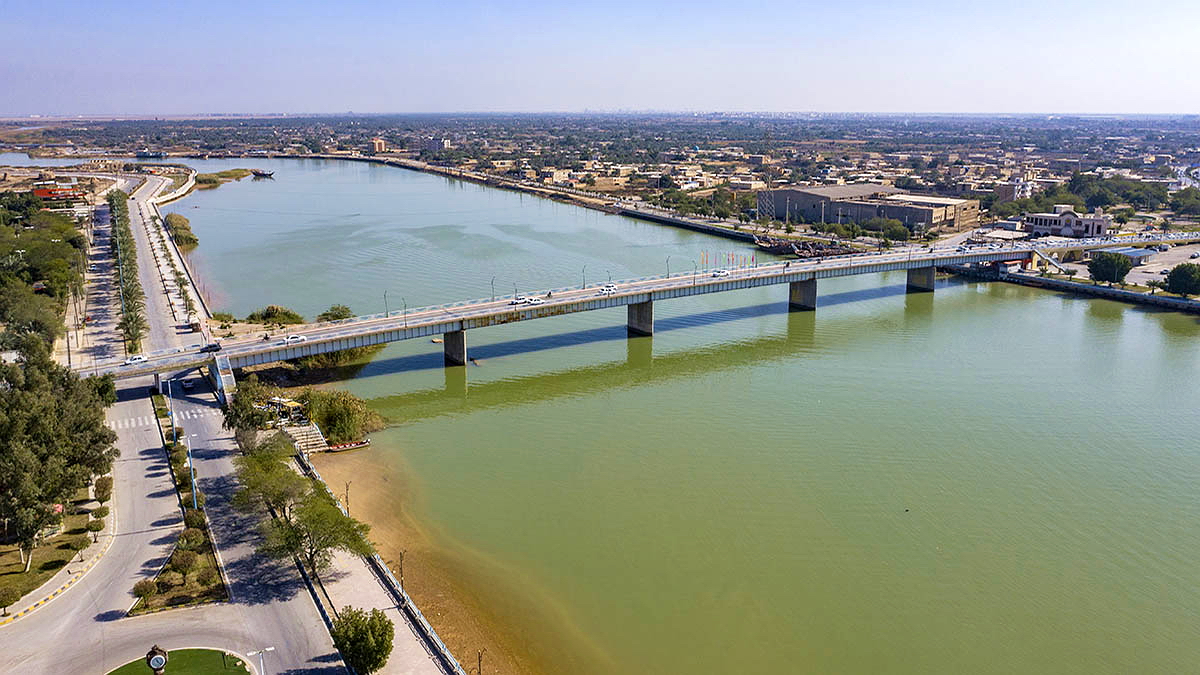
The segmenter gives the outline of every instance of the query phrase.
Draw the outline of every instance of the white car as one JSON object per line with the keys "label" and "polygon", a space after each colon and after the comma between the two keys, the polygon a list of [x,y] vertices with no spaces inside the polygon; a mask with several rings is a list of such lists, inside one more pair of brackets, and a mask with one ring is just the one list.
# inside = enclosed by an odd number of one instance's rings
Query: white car
{"label": "white car", "polygon": [[284,344],[289,344],[302,343],[307,341],[307,337],[303,335],[289,335],[284,339]]}
{"label": "white car", "polygon": [[508,302],[509,305],[520,305],[527,304],[530,298],[523,296],[517,296]]}
{"label": "white car", "polygon": [[598,293],[605,296],[610,295],[616,294],[617,290],[615,287],[604,286],[599,289]]}
{"label": "white car", "polygon": [[527,299],[526,304],[531,305],[539,305],[544,304],[544,299],[537,297],[531,297]]}
{"label": "white car", "polygon": [[711,275],[714,278],[728,277],[730,273],[727,270],[719,269],[712,272]]}
{"label": "white car", "polygon": [[148,362],[147,356],[138,354],[131,356],[124,361],[124,365],[131,365]]}
{"label": "white car", "polygon": [[606,290],[617,291],[617,284],[609,282],[602,285],[601,288],[602,290]]}

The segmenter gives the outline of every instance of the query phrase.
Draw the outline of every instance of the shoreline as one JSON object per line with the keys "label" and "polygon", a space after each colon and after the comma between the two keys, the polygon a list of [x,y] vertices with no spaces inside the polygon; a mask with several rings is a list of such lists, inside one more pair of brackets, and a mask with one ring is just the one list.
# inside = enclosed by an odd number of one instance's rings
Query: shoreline
{"label": "shoreline", "polygon": [[[397,573],[403,567],[404,588],[451,652],[465,666],[473,666],[479,649],[487,649],[484,658],[486,672],[504,675],[539,675],[561,672],[601,672],[595,664],[603,660],[597,648],[588,649],[586,636],[565,628],[566,619],[516,590],[512,572],[479,556],[444,544],[428,524],[414,514],[416,495],[413,472],[402,465],[398,470],[379,454],[386,444],[378,443],[366,449],[341,453],[315,453],[308,458],[332,488],[349,485],[349,509],[352,515],[371,526],[370,536],[384,562]],[[535,638],[549,634],[563,639],[548,644]],[[579,657],[580,652],[596,651],[596,655],[583,664]],[[521,630],[533,626],[532,635]]]}

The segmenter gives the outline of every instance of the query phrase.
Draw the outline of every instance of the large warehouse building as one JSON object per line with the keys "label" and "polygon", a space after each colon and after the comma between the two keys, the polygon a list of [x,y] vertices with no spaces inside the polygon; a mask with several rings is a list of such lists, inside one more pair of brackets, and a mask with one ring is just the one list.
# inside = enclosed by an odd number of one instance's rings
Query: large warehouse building
{"label": "large warehouse building", "polygon": [[823,223],[840,223],[861,222],[879,217],[898,220],[915,230],[943,226],[958,230],[973,228],[978,224],[979,200],[906,194],[891,186],[876,184],[838,185],[776,189],[758,192],[759,214],[779,220],[789,219],[796,222]]}

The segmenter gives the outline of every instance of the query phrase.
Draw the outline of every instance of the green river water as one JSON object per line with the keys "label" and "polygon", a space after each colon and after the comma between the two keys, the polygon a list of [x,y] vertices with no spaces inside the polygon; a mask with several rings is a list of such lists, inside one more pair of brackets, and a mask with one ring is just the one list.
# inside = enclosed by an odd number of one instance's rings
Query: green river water
{"label": "green river water", "polygon": [[[386,465],[412,476],[418,517],[478,572],[494,597],[522,598],[586,640],[569,669],[613,673],[1191,673],[1200,661],[1200,424],[1195,413],[1200,372],[1197,318],[997,283],[939,281],[935,294],[904,295],[902,273],[822,281],[817,312],[788,314],[783,286],[657,303],[655,337],[626,340],[623,308],[472,331],[467,346],[479,365],[445,372],[439,346],[419,340],[387,347],[345,388],[367,399],[396,425],[374,436],[372,451]],[[311,316],[338,301],[362,313],[407,307],[490,296],[493,276],[497,294],[659,273],[692,269],[692,262],[752,252],[732,242],[409,171],[350,162],[233,160],[192,163],[203,171],[251,165],[277,171],[273,181],[244,181],[190,196],[166,209],[187,215],[202,243],[192,257],[215,309],[242,314],[273,301]]]}

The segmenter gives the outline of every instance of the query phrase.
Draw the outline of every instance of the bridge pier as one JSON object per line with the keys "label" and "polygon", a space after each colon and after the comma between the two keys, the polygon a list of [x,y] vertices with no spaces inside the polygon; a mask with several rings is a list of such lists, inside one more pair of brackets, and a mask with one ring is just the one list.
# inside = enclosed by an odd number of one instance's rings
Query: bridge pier
{"label": "bridge pier", "polygon": [[935,274],[935,266],[915,268],[907,270],[907,278],[906,291],[910,293],[915,292],[930,292],[934,291]]}
{"label": "bridge pier", "polygon": [[462,366],[466,365],[467,361],[465,330],[448,332],[443,334],[444,356],[444,362],[446,366]]}
{"label": "bridge pier", "polygon": [[652,301],[646,301],[641,303],[631,304],[627,306],[627,330],[630,335],[652,335],[654,322],[653,315],[653,305]]}
{"label": "bridge pier", "polygon": [[804,281],[789,282],[789,311],[810,311],[816,309],[817,295],[817,283],[816,278]]}

